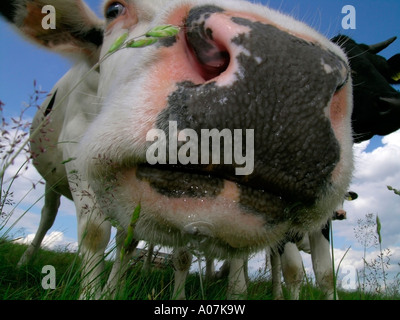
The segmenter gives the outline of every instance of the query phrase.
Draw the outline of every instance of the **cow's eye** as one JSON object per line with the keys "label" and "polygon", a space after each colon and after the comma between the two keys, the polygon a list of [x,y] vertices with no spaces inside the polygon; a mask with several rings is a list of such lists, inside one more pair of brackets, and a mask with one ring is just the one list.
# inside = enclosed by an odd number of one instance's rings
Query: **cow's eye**
{"label": "cow's eye", "polygon": [[126,9],[124,5],[118,2],[113,2],[106,8],[105,12],[105,16],[107,20],[112,20],[125,13]]}

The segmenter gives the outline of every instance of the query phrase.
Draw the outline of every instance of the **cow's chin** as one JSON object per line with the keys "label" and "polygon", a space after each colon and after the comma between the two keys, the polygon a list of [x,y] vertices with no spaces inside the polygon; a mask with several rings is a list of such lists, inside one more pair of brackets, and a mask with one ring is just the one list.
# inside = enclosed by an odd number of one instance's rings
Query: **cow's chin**
{"label": "cow's chin", "polygon": [[[225,179],[221,179],[209,174],[160,169],[149,166],[138,166],[138,167],[122,170],[117,173],[113,182],[113,188],[108,188],[103,183],[102,187],[112,191],[112,198],[101,196],[102,201],[114,201],[119,209],[115,212],[110,212],[109,216],[116,214],[126,229],[136,208],[140,203],[141,209],[140,217],[136,225],[135,232],[136,237],[154,243],[170,246],[197,245],[198,249],[220,257],[232,254],[248,253],[267,246],[273,246],[290,230],[296,230],[296,216],[306,214],[309,218],[315,214],[314,210],[293,206],[289,209],[279,196],[265,193],[261,194],[254,190],[246,190],[246,187]],[[257,206],[245,205],[254,201],[262,205]],[[124,217],[121,221],[121,210]],[[288,215],[292,215],[292,219],[288,219]]]}

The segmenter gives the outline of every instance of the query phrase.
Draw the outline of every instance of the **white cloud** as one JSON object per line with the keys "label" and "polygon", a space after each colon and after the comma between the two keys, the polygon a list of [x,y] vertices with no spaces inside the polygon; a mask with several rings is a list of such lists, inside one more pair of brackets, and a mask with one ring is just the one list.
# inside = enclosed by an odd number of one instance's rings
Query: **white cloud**
{"label": "white cloud", "polygon": [[384,137],[383,137],[382,141],[384,144],[388,144],[394,146],[400,147],[400,130],[398,131],[393,133]]}
{"label": "white cloud", "polygon": [[[7,234],[35,233],[39,225],[40,217],[40,213],[44,204],[44,198],[45,190],[42,178],[34,166],[31,160],[26,166],[26,160],[30,156],[23,150],[16,158],[12,165],[9,166],[5,172],[3,190],[7,190],[10,186],[10,193],[7,198],[13,203],[5,207],[3,211],[10,215],[6,227],[1,231],[5,232],[13,225],[13,229]],[[69,216],[71,226],[66,227],[76,229],[76,213],[74,203],[63,197],[58,213],[60,215]],[[15,130],[9,129],[10,136],[15,136]],[[4,220],[0,220],[0,228],[4,222]]]}
{"label": "white cloud", "polygon": [[[60,249],[60,248],[64,250],[66,248],[70,251],[75,251],[78,249],[78,245],[76,241],[73,239],[66,238],[63,232],[59,231],[54,231],[47,235],[46,235],[42,243],[42,247],[52,250],[56,249]],[[19,239],[15,242],[23,244],[30,244],[34,238],[35,234],[29,234],[23,238]]]}
{"label": "white cloud", "polygon": [[364,142],[358,145],[355,145],[354,149],[356,165],[356,169],[354,175],[355,180],[359,183],[375,182],[398,183],[399,180],[395,180],[400,176],[400,142],[399,144],[400,136],[400,131],[399,131],[387,136],[382,139],[383,146],[377,148],[371,152],[365,152],[369,142]]}
{"label": "white cloud", "polygon": [[3,225],[2,234],[10,235],[11,237],[15,237],[21,234],[26,232],[31,233],[36,231],[38,227],[40,219],[40,214],[35,214],[31,212],[24,212],[26,211],[18,208],[15,208],[10,214],[6,209],[6,213],[9,213],[9,214],[4,221],[3,219],[0,223],[2,227]]}
{"label": "white cloud", "polygon": [[[363,246],[357,241],[354,230],[357,226],[360,219],[366,219],[366,214],[371,213],[379,216],[382,226],[382,250],[388,248],[391,252],[389,274],[389,279],[394,279],[400,272],[399,264],[400,260],[400,197],[387,189],[388,184],[400,190],[400,130],[382,138],[382,145],[370,152],[367,151],[369,141],[354,146],[355,160],[355,168],[354,177],[350,189],[358,193],[359,198],[351,202],[345,202],[344,207],[347,212],[347,220],[334,222],[335,258],[342,258],[346,250],[351,247],[341,264],[353,265],[358,270],[362,270],[364,266],[363,257],[364,253]],[[371,261],[379,255],[379,248],[373,247],[367,250],[366,260]]]}
{"label": "white cloud", "polygon": [[[399,279],[400,270],[400,266],[397,261],[400,261],[400,247],[394,247],[390,246],[382,251],[383,262],[388,262],[388,265],[385,264],[382,270],[381,260],[377,258],[382,255],[379,249],[370,250],[364,255],[363,250],[355,250],[351,248],[346,254],[344,250],[335,250],[335,265],[337,268],[342,258],[338,278],[341,279],[351,270],[353,270],[353,282],[357,284],[364,285],[367,290],[375,291],[378,286],[370,281],[376,278],[383,291],[384,287],[383,274],[385,273],[386,286],[390,287],[396,284]],[[375,263],[374,267],[371,266]]]}
{"label": "white cloud", "polygon": [[365,219],[365,214],[372,213],[379,215],[382,225],[382,232],[383,246],[396,246],[400,245],[400,197],[387,189],[388,184],[396,188],[400,188],[400,131],[396,132],[387,136],[382,139],[383,146],[377,148],[371,152],[366,151],[368,141],[354,147],[355,153],[356,168],[354,173],[354,177],[350,189],[358,193],[359,197],[357,200],[350,202],[345,202],[345,208],[347,212],[347,220],[340,222],[334,224],[335,235],[344,238],[348,244],[357,248],[358,244],[355,240],[354,229],[357,225],[358,219]]}
{"label": "white cloud", "polygon": [[[28,207],[37,202],[38,207],[40,207],[44,204],[40,200],[44,193],[43,185],[38,182],[43,181],[41,177],[34,167],[31,161],[27,162],[29,156],[26,151],[22,150],[18,155],[11,165],[6,169],[3,184],[3,190],[7,190],[11,185],[12,198],[9,194],[9,199],[13,200],[14,206],[18,206],[23,205]],[[10,136],[15,136],[16,134],[15,130],[10,130]],[[16,151],[21,145],[21,143],[13,149]],[[2,159],[1,165],[3,166],[5,163]],[[3,143],[7,143],[7,141],[2,141]]]}

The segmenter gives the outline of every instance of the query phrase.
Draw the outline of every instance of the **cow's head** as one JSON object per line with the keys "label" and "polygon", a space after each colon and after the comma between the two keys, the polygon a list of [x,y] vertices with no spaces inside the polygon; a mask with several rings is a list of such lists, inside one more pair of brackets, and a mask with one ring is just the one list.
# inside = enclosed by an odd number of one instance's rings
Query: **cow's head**
{"label": "cow's head", "polygon": [[[332,219],[335,220],[343,220],[347,218],[347,214],[346,210],[343,209],[343,205],[335,211],[334,211]],[[351,201],[355,200],[358,198],[358,194],[352,191],[347,191],[344,197],[344,200]]]}
{"label": "cow's head", "polygon": [[[76,155],[77,168],[93,187],[104,209],[124,227],[128,226],[135,208],[140,202],[141,213],[136,230],[137,235],[151,241],[167,244],[183,244],[197,237],[210,250],[244,251],[274,243],[289,230],[302,232],[324,223],[347,190],[352,170],[351,114],[352,110],[351,79],[346,57],[339,47],[305,25],[270,9],[243,1],[212,0],[202,1],[130,0],[106,1],[104,7],[105,18],[102,46],[98,40],[100,24],[79,1],[61,1],[70,9],[58,8],[60,1],[19,1],[28,7],[54,3],[61,20],[54,32],[63,32],[64,37],[50,38],[51,31],[33,29],[35,11],[31,9],[25,19],[18,10],[7,9],[9,19],[15,21],[17,15],[24,32],[46,45],[59,50],[79,50],[83,64],[92,63],[99,55],[103,57],[118,37],[128,31],[130,40],[140,36],[153,27],[164,23],[181,27],[178,36],[166,39],[146,48],[118,50],[98,67],[98,115],[83,134]],[[167,164],[152,164],[154,159],[163,160],[163,142],[169,143],[165,159]],[[209,136],[220,138],[225,143],[215,144]]]}
{"label": "cow's head", "polygon": [[348,55],[352,72],[353,84],[354,105],[352,119],[352,123],[354,134],[354,142],[361,142],[369,139],[376,135],[386,135],[392,133],[400,128],[400,93],[391,86],[393,84],[400,84],[400,53],[387,60],[378,53],[395,41],[396,37],[375,45],[358,44],[353,40],[346,36],[340,35],[331,40],[340,45]]}

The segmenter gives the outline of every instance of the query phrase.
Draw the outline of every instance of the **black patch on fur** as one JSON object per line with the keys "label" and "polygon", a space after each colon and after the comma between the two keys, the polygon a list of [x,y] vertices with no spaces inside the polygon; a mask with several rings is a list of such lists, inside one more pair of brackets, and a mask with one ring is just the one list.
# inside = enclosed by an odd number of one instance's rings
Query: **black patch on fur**
{"label": "black patch on fur", "polygon": [[1,1],[0,2],[0,14],[5,18],[11,23],[14,23],[14,20],[16,12],[16,5],[15,1],[9,1],[3,0]]}
{"label": "black patch on fur", "polygon": [[291,243],[296,244],[300,242],[304,238],[304,234],[299,234],[287,233],[282,241],[279,242],[277,246],[277,250],[280,256],[284,254],[286,244]]}
{"label": "black patch on fur", "polygon": [[225,11],[221,8],[216,6],[210,5],[204,5],[206,6],[202,6],[196,7],[191,10],[190,11],[187,19],[186,24],[189,28],[193,28],[197,26],[197,22],[203,18],[204,20],[208,19],[211,14],[219,12],[223,12]]}
{"label": "black patch on fur", "polygon": [[56,89],[46,109],[44,114],[45,116],[49,115],[52,110],[53,109],[56,98],[57,93],[58,89]]}
{"label": "black patch on fur", "polygon": [[176,36],[172,36],[174,37],[169,37],[160,39],[160,41],[158,42],[160,46],[166,47],[170,47],[174,45],[177,41],[177,40]]}
{"label": "black patch on fur", "polygon": [[329,220],[326,225],[323,227],[321,231],[325,239],[329,242],[330,242],[330,233],[331,223]]}
{"label": "black patch on fur", "polygon": [[101,28],[94,28],[82,33],[83,32],[77,33],[79,32],[73,33],[74,37],[79,39],[83,41],[84,42],[89,42],[94,44],[98,47],[102,45],[103,43],[104,30]]}

